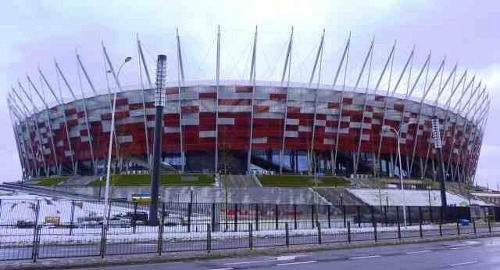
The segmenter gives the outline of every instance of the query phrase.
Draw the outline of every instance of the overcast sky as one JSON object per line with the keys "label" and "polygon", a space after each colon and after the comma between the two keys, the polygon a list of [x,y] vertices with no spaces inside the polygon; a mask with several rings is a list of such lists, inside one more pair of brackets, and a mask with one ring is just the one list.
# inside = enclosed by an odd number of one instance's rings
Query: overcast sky
{"label": "overcast sky", "polygon": [[[332,84],[333,69],[337,64],[347,36],[352,32],[353,46],[349,70],[352,75],[348,82],[353,80],[372,39],[375,38],[373,69],[374,74],[380,69],[393,43],[397,40],[395,71],[399,68],[415,44],[416,48],[415,68],[422,63],[428,52],[432,50],[431,74],[445,55],[448,73],[456,62],[462,72],[467,68],[485,83],[492,99],[492,103],[476,179],[480,184],[495,187],[500,180],[500,146],[498,118],[500,114],[500,101],[497,97],[500,92],[500,1],[408,1],[388,0],[366,1],[296,1],[290,0],[216,1],[25,1],[2,1],[0,17],[0,126],[6,129],[0,133],[0,182],[20,179],[21,171],[5,98],[8,90],[20,80],[25,85],[27,72],[40,85],[36,71],[39,65],[54,86],[58,84],[53,65],[54,57],[61,64],[74,88],[80,90],[74,54],[77,49],[99,90],[106,87],[101,45],[104,41],[116,66],[128,55],[135,59],[124,67],[121,78],[126,86],[139,85],[136,40],[138,34],[144,46],[147,60],[153,73],[155,56],[161,52],[175,58],[175,29],[179,28],[186,68],[186,80],[213,79],[215,63],[215,42],[217,26],[221,25],[222,45],[222,79],[248,78],[253,35],[256,24],[259,29],[257,56],[257,80],[276,80],[280,75],[291,25],[295,30],[292,81],[307,81],[323,27],[326,31],[324,61],[321,83]],[[177,77],[176,62],[169,61],[169,79],[172,83]],[[88,86],[83,85],[83,92],[89,92]],[[47,90],[40,87],[48,99]]]}

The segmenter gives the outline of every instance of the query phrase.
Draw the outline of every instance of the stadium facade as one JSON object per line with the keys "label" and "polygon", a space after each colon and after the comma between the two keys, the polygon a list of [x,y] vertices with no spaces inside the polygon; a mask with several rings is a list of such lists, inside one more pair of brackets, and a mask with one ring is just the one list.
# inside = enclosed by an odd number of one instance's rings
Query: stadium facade
{"label": "stadium facade", "polygon": [[[398,74],[393,74],[394,46],[389,54],[373,83],[368,87],[361,86],[360,80],[370,74],[373,43],[363,55],[363,64],[354,85],[345,85],[350,39],[346,43],[339,60],[333,81],[330,85],[316,83],[316,78],[321,71],[324,38],[319,43],[309,82],[303,83],[290,81],[290,71],[293,43],[293,30],[288,43],[281,80],[273,82],[259,81],[255,74],[255,67],[257,32],[253,49],[250,76],[236,81],[220,80],[220,32],[218,36],[216,78],[212,81],[184,81],[180,41],[177,37],[178,53],[168,58],[177,60],[180,77],[166,87],[166,104],[163,119],[163,167],[186,172],[213,172],[223,170],[247,174],[255,168],[282,173],[316,173],[341,175],[364,174],[383,176],[402,175],[415,178],[434,178],[438,164],[436,150],[433,144],[431,120],[437,117],[443,145],[442,151],[447,180],[469,182],[473,180],[478,160],[489,107],[489,98],[484,86],[475,78],[458,72],[456,67],[448,72],[444,70],[444,60],[434,73],[429,72],[430,54],[423,65],[414,69],[411,77],[414,50],[408,55]],[[50,106],[30,78],[24,85],[20,83],[7,95],[24,179],[49,175],[98,174],[105,170],[111,126],[113,93],[97,94],[84,66],[77,55],[79,67],[96,95],[78,99],[63,72],[56,63],[57,72],[66,88],[74,98],[69,102],[63,102],[43,73],[39,72],[44,86],[51,91],[55,106]],[[113,148],[114,171],[147,168],[152,151],[154,119],[154,90],[148,72],[140,75],[149,80],[149,86],[124,91],[103,45],[108,67],[118,88],[115,117],[116,139]],[[33,89],[42,102],[42,109],[35,109],[34,98],[26,90],[26,85]],[[397,161],[398,130],[403,165],[400,170]],[[147,71],[141,46],[138,41],[139,61]],[[408,86],[405,95],[395,92],[403,83]],[[389,81],[389,87],[381,90],[381,80]],[[436,91],[432,100],[428,99],[430,91]]]}

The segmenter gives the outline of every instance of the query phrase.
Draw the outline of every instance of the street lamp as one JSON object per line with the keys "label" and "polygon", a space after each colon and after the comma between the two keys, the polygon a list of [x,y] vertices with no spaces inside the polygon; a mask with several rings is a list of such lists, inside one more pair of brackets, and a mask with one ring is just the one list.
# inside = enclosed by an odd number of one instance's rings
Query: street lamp
{"label": "street lamp", "polygon": [[[104,197],[105,203],[103,215],[104,225],[107,230],[108,222],[108,215],[110,208],[108,211],[109,205],[109,191],[110,187],[111,167],[112,150],[113,140],[115,129],[114,131],[115,121],[115,115],[116,105],[117,91],[115,91],[113,97],[112,111],[111,120],[110,134],[108,152],[106,179],[105,192]],[[120,66],[117,74],[115,78],[118,82],[118,76],[124,64],[128,62],[133,58],[130,57],[126,57],[123,62]],[[106,71],[109,72],[111,71]]]}
{"label": "street lamp", "polygon": [[415,122],[411,122],[403,124],[399,128],[399,130],[394,128],[394,127],[388,125],[384,125],[382,128],[382,132],[386,132],[391,130],[394,131],[397,137],[397,148],[399,164],[399,174],[401,190],[403,201],[403,214],[404,226],[406,227],[407,223],[406,212],[406,203],[404,189],[403,183],[402,164],[401,156],[400,143],[400,133],[403,127],[408,125],[415,124]]}

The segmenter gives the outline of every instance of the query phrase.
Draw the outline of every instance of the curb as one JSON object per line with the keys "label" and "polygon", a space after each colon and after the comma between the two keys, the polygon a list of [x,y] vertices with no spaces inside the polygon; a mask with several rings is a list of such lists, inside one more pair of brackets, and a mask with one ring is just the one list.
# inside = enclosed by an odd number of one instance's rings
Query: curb
{"label": "curb", "polygon": [[252,249],[230,250],[218,250],[207,253],[206,251],[190,252],[179,252],[165,253],[161,256],[153,254],[145,255],[124,255],[110,256],[103,259],[96,257],[89,257],[66,259],[41,259],[38,263],[28,262],[3,262],[0,266],[0,270],[8,269],[17,270],[65,269],[94,268],[98,268],[110,266],[163,263],[170,262],[175,262],[191,260],[205,260],[236,257],[246,257],[258,255],[270,256],[298,252],[312,252],[333,250],[383,246],[388,246],[423,243],[438,242],[465,239],[473,239],[499,237],[500,233],[492,233],[494,234],[477,235],[445,236],[433,239],[422,239],[418,238],[412,239],[402,239],[386,240],[382,242],[354,242],[350,244],[346,242],[338,243],[327,243],[320,245],[315,244],[301,245],[286,247],[265,247]]}

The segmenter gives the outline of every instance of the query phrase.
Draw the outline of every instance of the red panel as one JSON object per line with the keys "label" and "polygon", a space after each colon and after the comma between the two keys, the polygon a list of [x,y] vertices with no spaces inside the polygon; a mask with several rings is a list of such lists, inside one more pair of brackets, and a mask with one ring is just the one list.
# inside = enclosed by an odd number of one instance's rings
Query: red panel
{"label": "red panel", "polygon": [[270,100],[280,101],[282,100],[286,100],[286,94],[270,94]]}
{"label": "red panel", "polygon": [[179,92],[179,88],[167,88],[166,91],[166,95],[171,95],[180,93]]}
{"label": "red panel", "polygon": [[219,99],[219,105],[231,105],[235,106],[238,105],[251,105],[251,100],[249,99]]}
{"label": "red panel", "polygon": [[183,114],[186,113],[199,113],[199,107],[197,106],[183,106],[181,109],[181,110]]}
{"label": "red panel", "polygon": [[210,93],[199,93],[199,99],[215,99],[217,97],[217,93],[213,92],[208,92]]}
{"label": "red panel", "polygon": [[251,93],[252,91],[252,87],[248,86],[236,86],[235,92],[236,91],[238,93]]}
{"label": "red panel", "polygon": [[254,112],[259,113],[264,113],[269,112],[269,106],[254,105]]}

